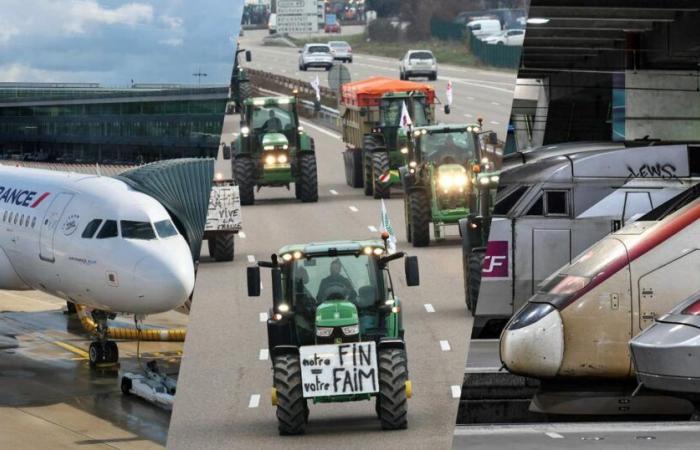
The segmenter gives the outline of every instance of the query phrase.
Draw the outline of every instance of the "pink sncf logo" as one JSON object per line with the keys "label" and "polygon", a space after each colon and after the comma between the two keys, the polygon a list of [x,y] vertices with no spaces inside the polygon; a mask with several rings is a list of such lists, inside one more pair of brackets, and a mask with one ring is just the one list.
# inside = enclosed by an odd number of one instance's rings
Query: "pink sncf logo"
{"label": "pink sncf logo", "polygon": [[484,258],[482,270],[482,278],[506,278],[509,276],[508,245],[508,241],[488,241],[486,253]]}

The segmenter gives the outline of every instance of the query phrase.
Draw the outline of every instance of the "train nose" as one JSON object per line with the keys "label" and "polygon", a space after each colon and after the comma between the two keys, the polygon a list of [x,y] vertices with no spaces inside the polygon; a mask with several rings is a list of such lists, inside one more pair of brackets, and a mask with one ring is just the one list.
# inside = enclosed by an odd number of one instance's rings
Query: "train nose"
{"label": "train nose", "polygon": [[136,282],[140,284],[144,309],[148,309],[150,314],[155,313],[170,311],[184,304],[193,291],[195,282],[194,267],[191,257],[188,253],[179,257],[173,255],[149,256],[141,260],[135,267],[134,276]]}
{"label": "train nose", "polygon": [[503,331],[500,341],[500,351],[501,361],[509,371],[516,374],[538,378],[554,377],[558,372],[563,359],[564,345],[563,325],[560,313],[552,305],[545,303],[527,303],[511,320]]}

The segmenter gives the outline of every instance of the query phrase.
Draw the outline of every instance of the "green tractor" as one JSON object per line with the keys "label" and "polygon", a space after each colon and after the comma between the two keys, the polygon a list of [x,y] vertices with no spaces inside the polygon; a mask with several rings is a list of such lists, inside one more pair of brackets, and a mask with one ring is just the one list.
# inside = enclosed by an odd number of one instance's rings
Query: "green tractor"
{"label": "green tractor", "polygon": [[419,285],[418,258],[400,253],[389,254],[386,249],[387,233],[383,240],[344,241],[285,246],[271,260],[247,269],[248,295],[256,298],[261,292],[260,267],[271,268],[273,305],[267,322],[268,339],[273,371],[272,404],[277,407],[278,428],[281,435],[304,434],[309,414],[308,401],[315,404],[375,400],[375,411],[384,430],[403,429],[407,427],[407,399],[411,397],[412,389],[408,374],[407,358],[401,309],[388,267],[390,262],[405,257],[405,274],[408,287]]}
{"label": "green tractor", "polygon": [[260,97],[243,100],[240,133],[232,143],[233,171],[234,177],[239,186],[241,205],[252,205],[255,201],[255,190],[265,186],[289,188],[290,184],[294,183],[296,198],[304,202],[316,202],[318,198],[317,167],[314,140],[303,129],[299,123],[296,97]]}
{"label": "green tractor", "polygon": [[467,125],[438,125],[413,128],[408,154],[409,164],[401,169],[402,180],[405,192],[404,204],[407,240],[417,247],[428,246],[430,241],[430,224],[433,223],[435,239],[441,239],[443,228],[448,225],[459,225],[459,220],[479,211],[488,216],[491,197],[498,184],[499,176],[485,155],[484,149],[486,145],[497,145],[496,133],[482,131],[480,123]]}

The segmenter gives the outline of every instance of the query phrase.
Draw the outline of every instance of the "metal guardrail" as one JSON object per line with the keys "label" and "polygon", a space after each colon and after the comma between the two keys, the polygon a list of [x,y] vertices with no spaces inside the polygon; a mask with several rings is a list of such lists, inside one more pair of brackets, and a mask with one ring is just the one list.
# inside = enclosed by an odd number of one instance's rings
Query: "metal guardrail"
{"label": "metal guardrail", "polygon": [[[299,98],[313,102],[315,99],[315,92],[308,81],[292,78],[255,69],[247,69],[247,73],[251,81],[254,86],[286,95],[291,95],[296,88]],[[320,89],[322,105],[332,108],[336,107],[338,103],[338,98],[335,92],[329,88],[322,86]]]}

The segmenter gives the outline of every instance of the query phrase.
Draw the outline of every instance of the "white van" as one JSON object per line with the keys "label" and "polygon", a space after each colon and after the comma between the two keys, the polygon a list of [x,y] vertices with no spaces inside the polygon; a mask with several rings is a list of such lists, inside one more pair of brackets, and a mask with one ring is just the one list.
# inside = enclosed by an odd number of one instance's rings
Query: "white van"
{"label": "white van", "polygon": [[269,33],[270,35],[275,34],[276,34],[277,30],[277,14],[275,13],[271,13],[269,17],[268,23],[268,27]]}
{"label": "white van", "polygon": [[468,22],[465,27],[472,32],[477,38],[482,39],[486,37],[498,34],[502,32],[501,24],[498,19],[479,19]]}

